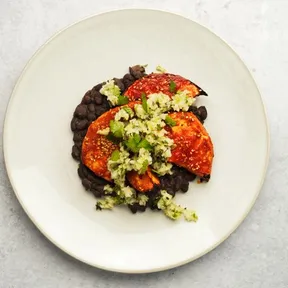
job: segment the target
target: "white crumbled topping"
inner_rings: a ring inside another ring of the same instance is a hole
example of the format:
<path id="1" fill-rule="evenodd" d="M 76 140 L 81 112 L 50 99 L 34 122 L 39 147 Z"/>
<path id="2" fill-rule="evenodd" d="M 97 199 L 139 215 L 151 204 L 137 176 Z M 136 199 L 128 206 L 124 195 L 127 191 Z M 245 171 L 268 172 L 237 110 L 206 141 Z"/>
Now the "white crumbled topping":
<path id="1" fill-rule="evenodd" d="M 164 128 L 166 124 L 164 120 L 167 114 L 163 114 L 158 116 L 152 117 L 148 120 L 144 121 L 140 119 L 135 118 L 131 119 L 124 129 L 126 135 L 129 136 L 135 134 L 141 134 L 145 135 L 145 139 L 153 146 L 154 146 L 153 153 L 155 155 L 161 156 L 163 158 L 167 158 L 171 157 L 171 149 L 174 145 L 174 141 L 166 136 L 167 132 Z"/>
<path id="2" fill-rule="evenodd" d="M 172 195 L 171 195 L 165 190 L 161 190 L 160 193 L 161 193 L 161 197 L 158 202 L 157 205 L 158 208 L 162 210 L 164 210 L 171 202 L 172 204 Z"/>
<path id="3" fill-rule="evenodd" d="M 185 90 L 183 91 L 178 91 L 174 96 L 172 99 L 171 108 L 172 106 L 173 110 L 178 111 L 182 110 L 183 111 L 188 111 L 189 107 L 194 103 L 195 99 L 189 96 L 189 91 Z"/>
<path id="4" fill-rule="evenodd" d="M 124 109 L 120 109 L 115 115 L 115 119 L 116 121 L 120 121 L 122 119 L 128 121 L 130 117 L 129 113 L 127 113 Z"/>
<path id="5" fill-rule="evenodd" d="M 111 177 L 114 181 L 120 188 L 124 187 L 126 172 L 134 170 L 140 172 L 143 168 L 144 165 L 147 160 L 149 166 L 150 165 L 152 164 L 152 157 L 149 151 L 144 148 L 139 149 L 139 154 L 134 156 L 135 157 L 131 158 L 129 152 L 126 151 L 122 145 L 119 152 L 119 159 L 115 161 L 111 160 L 111 157 L 108 161 L 108 168 L 111 173 Z M 126 195 L 127 189 L 123 191 Z"/>
<path id="6" fill-rule="evenodd" d="M 158 116 L 153 116 L 151 119 L 146 121 L 145 123 L 147 127 L 148 131 L 152 132 L 156 131 L 154 132 L 160 131 L 164 126 L 165 128 L 166 124 L 164 120 L 166 116 L 165 114 L 162 114 Z"/>
<path id="7" fill-rule="evenodd" d="M 139 194 L 137 198 L 139 205 L 143 206 L 147 206 L 146 205 L 149 199 L 146 195 L 142 193 L 143 194 Z"/>
<path id="8" fill-rule="evenodd" d="M 142 120 L 135 118 L 134 118 L 129 121 L 129 123 L 125 126 L 124 130 L 126 135 L 129 136 L 133 134 L 147 133 L 148 131 L 146 125 Z"/>
<path id="9" fill-rule="evenodd" d="M 159 65 L 156 66 L 156 71 L 160 73 L 166 73 L 166 69 Z"/>
<path id="10" fill-rule="evenodd" d="M 141 172 L 143 166 L 146 161 L 147 161 L 149 166 L 150 165 L 152 164 L 152 157 L 149 151 L 144 148 L 141 148 L 138 155 L 134 156 L 133 166 L 133 170 Z"/>
<path id="11" fill-rule="evenodd" d="M 113 161 L 109 158 L 108 164 L 108 168 L 111 173 L 111 177 L 114 181 L 119 187 L 123 187 L 125 182 L 125 176 L 126 172 L 134 170 L 134 171 L 141 172 L 143 168 L 144 167 L 152 164 L 152 157 L 149 151 L 144 148 L 140 148 L 139 153 L 130 158 L 130 156 L 128 152 L 124 152 L 120 150 L 120 157 L 117 161 Z M 123 147 L 122 148 L 124 151 Z"/>
<path id="12" fill-rule="evenodd" d="M 115 186 L 106 185 L 103 190 L 108 196 L 98 201 L 97 206 L 102 209 L 111 209 L 113 206 L 123 204 L 132 205 L 136 203 L 145 207 L 150 197 L 141 193 L 137 195 L 136 191 L 131 187 L 125 185 L 126 179 L 126 173 L 133 170 L 141 174 L 145 172 L 148 166 L 152 167 L 153 171 L 161 176 L 168 174 L 172 175 L 172 165 L 166 161 L 172 156 L 171 150 L 174 145 L 174 141 L 167 136 L 166 125 L 165 120 L 167 116 L 167 112 L 172 109 L 176 111 L 187 111 L 194 101 L 194 99 L 188 96 L 188 91 L 177 92 L 172 98 L 162 92 L 149 95 L 147 102 L 147 112 L 140 103 L 134 106 L 134 112 L 126 111 L 124 107 L 116 113 L 115 120 L 122 124 L 124 128 L 123 142 L 119 144 L 119 157 L 116 157 L 117 160 L 108 159 L 108 169 L 111 173 L 111 178 L 114 180 Z M 175 220 L 183 216 L 188 221 L 197 221 L 198 218 L 195 212 L 185 209 L 173 202 L 172 197 L 167 191 L 162 190 L 160 198 L 157 203 L 158 208 L 168 217 Z M 100 92 L 109 98 L 113 94 L 117 99 L 120 94 L 113 80 L 103 85 L 104 91 Z M 96 132 L 105 136 L 111 131 L 107 128 Z M 142 146 L 136 146 L 144 141 Z M 133 150 L 134 156 L 130 155 Z M 114 193 L 115 197 L 109 196 Z"/>
<path id="13" fill-rule="evenodd" d="M 183 213 L 185 220 L 190 221 L 188 222 L 194 221 L 192 222 L 197 222 L 198 218 L 198 217 L 195 211 L 186 209 L 184 209 Z"/>
<path id="14" fill-rule="evenodd" d="M 96 206 L 102 209 L 111 209 L 115 206 L 121 204 L 121 203 L 118 198 L 110 196 L 106 196 L 106 197 L 97 201 L 97 205 Z"/>
<path id="15" fill-rule="evenodd" d="M 159 93 L 150 94 L 148 99 L 147 100 L 147 104 L 149 108 L 149 113 L 154 114 L 158 114 L 158 115 L 169 110 L 170 110 L 171 104 L 171 100 L 169 96 L 161 92 Z"/>
<path id="16" fill-rule="evenodd" d="M 141 104 L 136 104 L 134 107 L 135 112 L 138 118 L 143 119 L 147 119 L 148 117 L 148 115 Z"/>
<path id="17" fill-rule="evenodd" d="M 128 186 L 124 187 L 116 186 L 112 188 L 110 185 L 106 185 L 104 188 L 105 193 L 108 194 L 112 194 L 110 193 L 114 192 L 118 195 L 116 196 L 106 196 L 103 198 L 97 201 L 96 207 L 102 209 L 112 209 L 114 206 L 124 204 L 128 205 L 132 205 L 136 203 L 138 203 L 141 205 L 145 206 L 147 202 L 149 199 L 146 195 L 140 196 L 140 195 L 136 197 L 136 192 L 132 187 Z M 107 190 L 109 192 L 107 193 L 106 192 Z M 105 189 L 106 186 L 106 191 Z"/>
<path id="18" fill-rule="evenodd" d="M 171 148 L 173 147 L 174 143 L 175 142 L 171 139 L 167 137 L 163 136 L 164 137 L 158 137 L 156 142 L 155 140 L 154 153 L 155 155 L 163 158 L 167 158 L 171 157 Z"/>
<path id="19" fill-rule="evenodd" d="M 112 194 L 113 192 L 113 187 L 110 185 L 108 184 L 104 186 L 104 193 L 107 194 Z"/>
<path id="20" fill-rule="evenodd" d="M 165 215 L 170 218 L 174 220 L 175 220 L 179 219 L 183 214 L 184 218 L 188 221 L 192 221 L 196 222 L 198 219 L 198 217 L 194 211 L 191 211 L 181 207 L 181 206 L 173 202 L 172 197 L 166 190 L 161 190 L 160 192 L 162 197 L 158 200 L 157 207 L 162 210 Z"/>
<path id="21" fill-rule="evenodd" d="M 127 198 L 132 198 L 135 194 L 135 190 L 132 188 L 128 186 L 121 188 L 121 192 L 122 192 L 124 197 Z"/>
<path id="22" fill-rule="evenodd" d="M 108 126 L 107 128 L 100 130 L 97 131 L 97 135 L 98 134 L 106 136 L 109 134 L 110 130 L 110 129 Z"/>
<path id="23" fill-rule="evenodd" d="M 158 175 L 163 176 L 167 174 L 168 174 L 172 175 L 172 171 L 171 170 L 173 165 L 171 163 L 159 162 L 154 162 L 152 166 L 154 171 L 158 174 Z"/>
<path id="24" fill-rule="evenodd" d="M 109 80 L 104 84 L 100 90 L 100 93 L 106 96 L 107 96 L 107 98 L 111 103 L 113 106 L 117 105 L 118 101 L 118 97 L 119 97 L 121 93 L 120 88 L 116 85 L 114 80 Z"/>
<path id="25" fill-rule="evenodd" d="M 124 149 L 123 145 L 120 145 L 119 155 L 119 159 L 115 161 L 111 160 L 111 157 L 108 161 L 108 168 L 111 173 L 111 177 L 114 181 L 117 186 L 123 187 L 123 186 L 125 182 L 125 176 L 127 171 L 131 171 L 133 167 L 129 152 L 128 152 Z"/>
<path id="26" fill-rule="evenodd" d="M 164 214 L 168 217 L 174 220 L 176 220 L 180 218 L 183 214 L 183 210 L 185 210 L 180 206 L 178 205 L 173 202 L 167 206 L 165 210 L 163 210 Z"/>
<path id="27" fill-rule="evenodd" d="M 164 190 L 161 190 L 161 196 L 162 196 L 159 200 L 157 204 L 157 207 L 162 210 L 165 215 L 170 218 L 174 220 L 176 220 L 180 218 L 182 216 L 183 212 L 184 209 L 180 206 L 174 203 L 172 199 L 172 196 Z"/>

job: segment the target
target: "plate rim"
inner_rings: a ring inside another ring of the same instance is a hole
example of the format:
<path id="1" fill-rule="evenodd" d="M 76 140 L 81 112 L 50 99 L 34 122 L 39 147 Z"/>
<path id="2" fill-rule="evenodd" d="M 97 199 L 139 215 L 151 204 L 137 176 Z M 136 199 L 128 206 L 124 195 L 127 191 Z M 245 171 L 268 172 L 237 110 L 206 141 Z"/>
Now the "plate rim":
<path id="1" fill-rule="evenodd" d="M 96 268 L 108 271 L 131 274 L 136 274 L 153 273 L 168 270 L 185 265 L 209 253 L 229 238 L 232 233 L 235 232 L 246 218 L 252 209 L 261 191 L 266 177 L 270 156 L 270 129 L 267 115 L 267 111 L 259 88 L 250 70 L 245 62 L 227 42 L 207 27 L 193 19 L 187 17 L 177 13 L 161 9 L 137 8 L 128 8 L 124 9 L 111 9 L 80 18 L 80 19 L 72 23 L 57 31 L 42 44 L 32 55 L 26 63 L 19 76 L 13 88 L 8 101 L 4 115 L 3 128 L 3 134 L 2 138 L 3 144 L 3 148 L 4 164 L 6 168 L 7 175 L 17 199 L 26 214 L 31 221 L 44 236 L 59 249 L 77 260 Z M 262 171 L 262 177 L 258 184 L 258 188 L 254 197 L 247 207 L 243 215 L 237 222 L 233 228 L 227 232 L 227 234 L 209 248 L 194 256 L 180 262 L 152 269 L 133 270 L 109 268 L 90 261 L 85 260 L 78 256 L 73 251 L 69 251 L 59 243 L 50 237 L 37 222 L 37 220 L 30 215 L 28 210 L 23 203 L 14 183 L 11 171 L 12 169 L 9 165 L 6 137 L 9 121 L 8 116 L 14 101 L 17 89 L 26 72 L 35 59 L 46 47 L 46 46 L 65 31 L 80 23 L 101 15 L 117 13 L 124 13 L 127 11 L 131 11 L 140 12 L 138 11 L 154 12 L 168 14 L 172 17 L 176 17 L 183 18 L 192 22 L 213 35 L 221 41 L 238 59 L 249 75 L 256 89 L 257 90 L 265 121 L 267 149 L 265 157 L 265 164 Z"/>

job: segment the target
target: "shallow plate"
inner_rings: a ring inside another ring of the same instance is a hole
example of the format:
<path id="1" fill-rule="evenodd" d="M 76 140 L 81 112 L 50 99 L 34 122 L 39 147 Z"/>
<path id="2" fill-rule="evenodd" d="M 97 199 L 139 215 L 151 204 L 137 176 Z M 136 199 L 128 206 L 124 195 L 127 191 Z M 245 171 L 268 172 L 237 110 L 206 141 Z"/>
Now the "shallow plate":
<path id="1" fill-rule="evenodd" d="M 8 174 L 19 201 L 31 219 L 46 237 L 63 250 L 81 261 L 104 269 L 132 273 L 150 272 L 171 268 L 191 261 L 213 249 L 233 232 L 248 213 L 260 190 L 265 173 L 268 155 L 268 134 L 265 114 L 260 95 L 250 73 L 235 53 L 220 39 L 204 27 L 182 17 L 163 12 L 144 10 L 126 10 L 99 15 L 80 22 L 59 33 L 41 48 L 26 67 L 13 92 L 7 112 L 4 130 L 4 151 Z M 142 214 L 133 215 L 126 209 L 118 208 L 112 211 L 95 211 L 95 200 L 92 195 L 84 191 L 77 174 L 77 163 L 71 158 L 72 134 L 70 130 L 70 122 L 74 109 L 85 92 L 97 83 L 115 76 L 125 75 L 128 65 L 147 64 L 153 69 L 159 63 L 171 72 L 179 74 L 192 80 L 209 93 L 209 97 L 201 97 L 196 102 L 206 105 L 209 115 L 206 125 L 215 145 L 215 157 L 212 180 L 206 185 L 191 184 L 188 194 L 177 195 L 176 201 L 197 210 L 199 217 L 197 224 L 182 221 L 174 222 L 167 219 L 160 213 L 148 211 Z"/>

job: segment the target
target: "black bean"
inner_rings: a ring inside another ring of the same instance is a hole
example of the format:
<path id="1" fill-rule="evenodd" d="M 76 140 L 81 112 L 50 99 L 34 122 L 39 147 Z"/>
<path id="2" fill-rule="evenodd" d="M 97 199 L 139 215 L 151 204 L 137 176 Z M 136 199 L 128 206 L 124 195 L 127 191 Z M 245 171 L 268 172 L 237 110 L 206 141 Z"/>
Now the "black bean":
<path id="1" fill-rule="evenodd" d="M 95 183 L 95 185 L 99 186 L 97 187 L 102 187 L 102 188 L 109 183 L 105 180 L 97 176 L 96 177 L 96 178 L 93 183 Z"/>
<path id="2" fill-rule="evenodd" d="M 198 110 L 196 106 L 190 106 L 188 111 L 192 112 L 194 114 L 198 114 Z"/>
<path id="3" fill-rule="evenodd" d="M 94 189 L 91 189 L 91 191 L 96 198 L 101 198 L 103 195 L 104 194 L 99 191 Z"/>
<path id="4" fill-rule="evenodd" d="M 82 130 L 86 128 L 87 128 L 88 124 L 88 120 L 86 119 L 81 119 L 83 120 L 79 120 L 76 125 L 76 126 L 78 130 Z"/>
<path id="5" fill-rule="evenodd" d="M 97 106 L 96 111 L 95 113 L 97 117 L 101 116 L 101 115 L 107 111 L 108 111 L 105 107 L 99 106 Z"/>
<path id="6" fill-rule="evenodd" d="M 94 183 L 95 185 L 104 187 L 104 185 L 108 184 L 108 182 L 102 178 L 101 178 L 94 174 L 94 172 L 90 170 L 90 169 L 85 166 L 83 167 L 85 167 L 87 172 L 86 174 L 86 178 Z"/>
<path id="7" fill-rule="evenodd" d="M 95 112 L 96 108 L 95 104 L 91 104 L 93 103 L 90 104 L 87 106 L 89 111 L 91 112 Z"/>
<path id="8" fill-rule="evenodd" d="M 146 206 L 141 205 L 137 205 L 138 207 L 137 206 L 138 211 L 143 212 L 147 211 L 146 210 Z"/>
<path id="9" fill-rule="evenodd" d="M 84 178 L 87 178 L 89 170 L 88 169 L 81 161 L 80 166 L 81 168 L 84 176 L 86 177 Z"/>
<path id="10" fill-rule="evenodd" d="M 172 168 L 173 178 L 183 174 L 184 172 L 185 174 L 185 170 L 182 168 L 177 166 L 173 166 Z"/>
<path id="11" fill-rule="evenodd" d="M 125 91 L 125 86 L 122 79 L 114 78 L 113 81 L 114 79 L 115 83 L 120 89 L 122 93 Z"/>
<path id="12" fill-rule="evenodd" d="M 184 180 L 181 184 L 180 188 L 183 193 L 184 191 L 184 193 L 188 191 L 189 186 L 189 182 Z"/>
<path id="13" fill-rule="evenodd" d="M 132 213 L 134 214 L 139 211 L 142 212 L 144 212 L 146 210 L 146 206 L 143 206 L 137 203 L 136 203 L 132 205 L 130 205 L 128 206 Z"/>
<path id="14" fill-rule="evenodd" d="M 73 137 L 73 141 L 76 142 L 82 142 L 83 140 L 83 136 L 82 138 L 81 132 L 75 132 Z"/>
<path id="15" fill-rule="evenodd" d="M 160 178 L 161 188 L 165 190 L 165 189 L 170 188 L 172 188 L 173 184 L 174 185 L 172 176 L 170 175 L 165 175 L 165 176 Z"/>
<path id="16" fill-rule="evenodd" d="M 174 186 L 176 182 L 176 177 L 175 176 L 177 175 L 172 175 L 175 177 L 170 176 L 169 179 L 169 183 L 170 187 L 174 187 Z M 177 176 L 178 178 L 178 175 Z"/>
<path id="17" fill-rule="evenodd" d="M 73 117 L 71 121 L 71 122 L 70 126 L 72 131 L 76 131 L 77 129 L 77 124 L 79 120 L 77 119 L 79 118 Z"/>
<path id="18" fill-rule="evenodd" d="M 166 180 L 164 185 L 163 189 L 167 189 L 165 190 L 170 189 L 171 189 L 173 185 L 172 186 L 171 180 Z"/>
<path id="19" fill-rule="evenodd" d="M 128 205 L 129 208 L 133 214 L 136 214 L 137 212 L 137 207 L 134 205 Z"/>
<path id="20" fill-rule="evenodd" d="M 94 173 L 89 170 L 87 177 L 88 180 L 92 182 L 97 181 L 97 177 Z"/>
<path id="21" fill-rule="evenodd" d="M 91 188 L 91 183 L 88 179 L 84 178 L 83 180 L 82 178 L 82 184 L 85 188 L 86 190 L 90 190 Z"/>
<path id="22" fill-rule="evenodd" d="M 177 176 L 174 181 L 174 189 L 176 192 L 180 190 L 181 184 L 181 183 L 183 180 L 181 176 Z"/>
<path id="23" fill-rule="evenodd" d="M 87 117 L 89 121 L 93 121 L 96 120 L 97 117 L 96 116 L 94 113 L 90 112 L 88 115 L 88 117 Z"/>
<path id="24" fill-rule="evenodd" d="M 80 149 L 75 145 L 73 145 L 72 149 L 72 153 L 71 153 L 73 158 L 76 160 L 80 160 Z"/>
<path id="25" fill-rule="evenodd" d="M 110 103 L 105 95 L 103 98 L 103 102 L 101 106 L 100 105 L 97 107 L 103 107 L 101 108 L 106 109 L 107 112 L 111 107 Z"/>
<path id="26" fill-rule="evenodd" d="M 149 191 L 147 197 L 148 195 L 149 199 L 156 199 L 160 194 L 161 187 L 157 185 L 155 185 L 152 190 Z"/>
<path id="27" fill-rule="evenodd" d="M 167 187 L 166 190 L 168 194 L 169 192 L 169 194 L 173 196 L 171 197 L 174 197 L 176 193 L 176 190 L 171 187 Z"/>
<path id="28" fill-rule="evenodd" d="M 201 106 L 196 110 L 198 110 L 198 114 L 201 120 L 204 121 L 207 117 L 207 110 L 205 106 Z"/>
<path id="29" fill-rule="evenodd" d="M 150 207 L 151 210 L 160 210 L 157 205 L 159 197 L 160 197 L 160 190 L 159 188 L 159 192 L 155 193 L 157 194 L 149 195 L 150 194 L 146 195 L 150 198 L 149 199 L 147 203 L 147 207 Z"/>
<path id="30" fill-rule="evenodd" d="M 80 152 L 81 155 L 82 141 L 79 142 L 74 142 L 75 145 L 79 148 Z"/>
<path id="31" fill-rule="evenodd" d="M 161 187 L 163 187 L 164 189 L 165 185 L 166 179 L 163 177 L 160 178 L 160 183 Z"/>
<path id="32" fill-rule="evenodd" d="M 196 175 L 192 173 L 188 173 L 185 175 L 185 179 L 188 181 L 194 181 L 196 177 Z"/>
<path id="33" fill-rule="evenodd" d="M 96 190 L 100 192 L 103 192 L 104 185 L 100 184 L 96 182 L 92 182 L 92 187 L 91 185 L 92 189 Z"/>
<path id="34" fill-rule="evenodd" d="M 86 136 L 87 130 L 88 129 L 86 129 L 79 131 L 79 132 L 83 138 Z"/>
<path id="35" fill-rule="evenodd" d="M 78 174 L 81 179 L 85 178 L 85 177 L 83 169 L 83 165 L 80 164 L 77 171 L 78 171 Z"/>
<path id="36" fill-rule="evenodd" d="M 194 113 L 194 114 L 201 123 L 203 124 L 204 122 L 201 118 L 198 111 Z"/>
<path id="37" fill-rule="evenodd" d="M 102 185 L 103 187 L 108 184 L 109 184 L 106 180 L 97 176 L 96 177 L 95 183 L 99 184 L 97 185 Z"/>
<path id="38" fill-rule="evenodd" d="M 144 67 L 139 65 L 136 65 L 132 67 L 129 67 L 129 71 L 132 76 L 136 79 L 138 79 L 142 78 L 145 74 L 145 69 Z"/>
<path id="39" fill-rule="evenodd" d="M 101 83 L 99 84 L 98 84 L 92 88 L 96 91 L 100 91 L 101 87 L 102 89 L 103 84 Z"/>
<path id="40" fill-rule="evenodd" d="M 90 94 L 91 94 L 89 90 L 89 94 L 86 93 L 82 99 L 82 102 L 80 103 L 85 104 L 90 104 L 92 101 Z"/>
<path id="41" fill-rule="evenodd" d="M 94 96 L 94 100 L 97 105 L 99 105 L 103 103 L 103 95 L 99 92 L 95 92 Z"/>
<path id="42" fill-rule="evenodd" d="M 77 106 L 74 113 L 74 116 L 76 116 L 81 119 L 86 118 L 87 116 L 87 106 L 83 104 L 81 104 Z"/>
<path id="43" fill-rule="evenodd" d="M 123 82 L 125 86 L 125 90 L 126 89 L 130 86 L 135 82 L 135 78 L 130 74 L 125 74 L 123 78 Z"/>

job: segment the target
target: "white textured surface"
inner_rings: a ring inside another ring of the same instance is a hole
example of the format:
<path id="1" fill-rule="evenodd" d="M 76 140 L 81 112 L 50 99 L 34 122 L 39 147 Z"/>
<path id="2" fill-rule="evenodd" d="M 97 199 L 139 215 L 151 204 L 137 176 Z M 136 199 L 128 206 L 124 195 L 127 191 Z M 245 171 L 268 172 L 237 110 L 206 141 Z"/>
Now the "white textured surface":
<path id="1" fill-rule="evenodd" d="M 264 187 L 252 211 L 237 231 L 217 249 L 200 259 L 183 267 L 169 271 L 155 274 L 137 276 L 121 275 L 102 271 L 84 265 L 68 256 L 55 247 L 42 236 L 27 217 L 15 197 L 6 175 L 2 153 L 0 157 L 0 288 L 15 287 L 121 287 L 186 287 L 225 288 L 272 287 L 283 288 L 288 286 L 288 231 L 287 227 L 288 217 L 288 202 L 286 172 L 288 165 L 287 149 L 288 145 L 288 116 L 285 112 L 288 105 L 284 88 L 288 66 L 288 45 L 287 22 L 288 0 L 237 0 L 229 1 L 219 0 L 193 1 L 189 0 L 127 1 L 97 1 L 93 0 L 77 1 L 20 0 L 16 1 L 2 0 L 0 6 L 0 121 L 2 126 L 6 105 L 13 87 L 26 62 L 40 45 L 56 31 L 77 20 L 91 14 L 118 8 L 127 8 L 134 7 L 163 9 L 178 13 L 191 18 L 210 28 L 225 39 L 245 61 L 252 72 L 261 90 L 267 109 L 271 132 L 271 159 Z"/>

